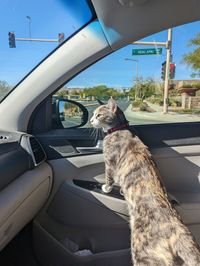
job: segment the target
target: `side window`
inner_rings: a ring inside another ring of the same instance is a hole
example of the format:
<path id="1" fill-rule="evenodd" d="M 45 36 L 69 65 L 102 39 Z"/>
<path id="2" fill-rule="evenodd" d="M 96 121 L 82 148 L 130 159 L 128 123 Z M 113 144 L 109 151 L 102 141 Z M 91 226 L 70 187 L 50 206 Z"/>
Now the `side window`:
<path id="1" fill-rule="evenodd" d="M 56 97 L 62 97 L 77 101 L 83 104 L 88 109 L 90 117 L 98 104 L 96 100 L 99 99 L 106 102 L 110 96 L 114 97 L 118 102 L 119 107 L 123 110 L 130 124 L 143 124 L 189 122 L 200 121 L 200 55 L 199 51 L 200 47 L 200 21 L 184 25 L 152 35 L 137 42 L 129 45 L 113 53 L 90 67 L 77 76 L 56 93 Z M 89 122 L 86 126 L 90 126 Z"/>

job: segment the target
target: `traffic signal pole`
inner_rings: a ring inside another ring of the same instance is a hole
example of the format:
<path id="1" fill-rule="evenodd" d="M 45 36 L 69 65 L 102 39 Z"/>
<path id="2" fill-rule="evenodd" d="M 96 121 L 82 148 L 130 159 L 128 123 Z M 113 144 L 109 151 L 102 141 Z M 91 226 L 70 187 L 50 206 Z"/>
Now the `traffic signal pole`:
<path id="1" fill-rule="evenodd" d="M 148 45 L 153 46 L 162 46 L 166 48 L 166 42 L 147 42 L 137 41 L 131 44 L 137 45 L 141 45 L 150 46 Z"/>
<path id="2" fill-rule="evenodd" d="M 59 42 L 59 40 L 57 39 L 44 39 L 36 38 L 38 39 L 34 38 L 15 38 L 16 41 L 25 41 L 40 42 Z"/>
<path id="3" fill-rule="evenodd" d="M 172 50 L 172 28 L 168 29 L 168 37 L 167 42 L 146 42 L 138 41 L 131 44 L 136 45 L 143 45 L 160 46 L 164 46 L 166 49 L 167 50 L 166 55 L 166 62 L 165 73 L 164 86 L 164 90 L 163 107 L 163 114 L 164 114 L 168 113 L 168 109 L 169 101 L 168 97 L 169 85 L 169 77 L 170 65 Z"/>
<path id="4" fill-rule="evenodd" d="M 168 99 L 169 91 L 169 76 L 170 64 L 171 56 L 172 40 L 172 29 L 168 29 L 168 37 L 166 49 L 167 49 L 166 58 L 166 70 L 165 74 L 164 91 L 163 108 L 163 114 L 164 114 L 168 113 L 169 97 Z"/>
<path id="5" fill-rule="evenodd" d="M 14 42 L 19 41 L 23 41 L 40 42 L 56 42 L 60 44 L 64 41 L 65 37 L 64 33 L 59 33 L 58 35 L 58 39 L 52 39 L 36 38 L 17 38 L 15 37 L 15 33 L 13 32 L 8 32 L 9 40 L 9 47 L 12 48 L 16 48 L 16 43 Z"/>

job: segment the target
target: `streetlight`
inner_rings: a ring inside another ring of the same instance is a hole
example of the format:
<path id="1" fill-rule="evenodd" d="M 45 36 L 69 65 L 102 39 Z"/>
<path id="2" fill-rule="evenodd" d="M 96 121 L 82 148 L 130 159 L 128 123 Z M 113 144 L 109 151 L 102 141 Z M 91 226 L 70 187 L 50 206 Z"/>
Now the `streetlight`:
<path id="1" fill-rule="evenodd" d="M 30 16 L 26 16 L 27 20 L 28 18 L 29 24 L 29 37 L 31 40 L 31 17 Z"/>
<path id="2" fill-rule="evenodd" d="M 136 89 L 135 98 L 137 98 L 138 94 L 138 70 L 139 60 L 127 58 L 124 59 L 127 61 L 131 61 L 136 62 Z"/>

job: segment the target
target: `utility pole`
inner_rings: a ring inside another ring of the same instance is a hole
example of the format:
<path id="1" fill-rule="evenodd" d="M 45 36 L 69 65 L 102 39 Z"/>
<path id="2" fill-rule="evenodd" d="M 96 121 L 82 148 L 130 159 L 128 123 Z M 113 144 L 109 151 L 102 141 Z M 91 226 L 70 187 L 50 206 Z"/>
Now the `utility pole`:
<path id="1" fill-rule="evenodd" d="M 164 91 L 164 95 L 163 110 L 163 114 L 164 114 L 168 113 L 168 109 L 169 101 L 168 97 L 169 91 L 169 71 L 171 58 L 172 42 L 172 29 L 168 29 L 168 38 L 166 47 L 167 51 L 166 56 L 166 70 L 165 74 Z"/>
<path id="2" fill-rule="evenodd" d="M 133 45 L 156 46 L 161 46 L 165 47 L 167 51 L 166 54 L 166 62 L 165 73 L 164 87 L 163 110 L 163 114 L 166 114 L 168 111 L 168 107 L 169 101 L 168 97 L 169 83 L 169 77 L 170 65 L 172 50 L 172 28 L 168 29 L 168 38 L 166 42 L 147 42 L 139 41 L 132 43 Z M 159 54 L 159 51 L 157 51 L 157 54 Z M 138 55 L 140 55 L 139 53 Z M 144 55 L 146 55 L 145 53 Z"/>

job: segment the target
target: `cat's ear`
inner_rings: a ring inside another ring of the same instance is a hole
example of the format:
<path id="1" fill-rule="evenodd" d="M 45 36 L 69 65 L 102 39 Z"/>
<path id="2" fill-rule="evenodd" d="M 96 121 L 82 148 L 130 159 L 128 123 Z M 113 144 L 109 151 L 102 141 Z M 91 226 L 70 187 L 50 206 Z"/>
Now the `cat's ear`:
<path id="1" fill-rule="evenodd" d="M 117 105 L 114 99 L 111 97 L 109 100 L 107 105 L 110 110 L 114 113 L 117 111 Z"/>
<path id="2" fill-rule="evenodd" d="M 105 105 L 105 103 L 98 99 L 97 98 L 97 102 L 101 105 Z"/>

